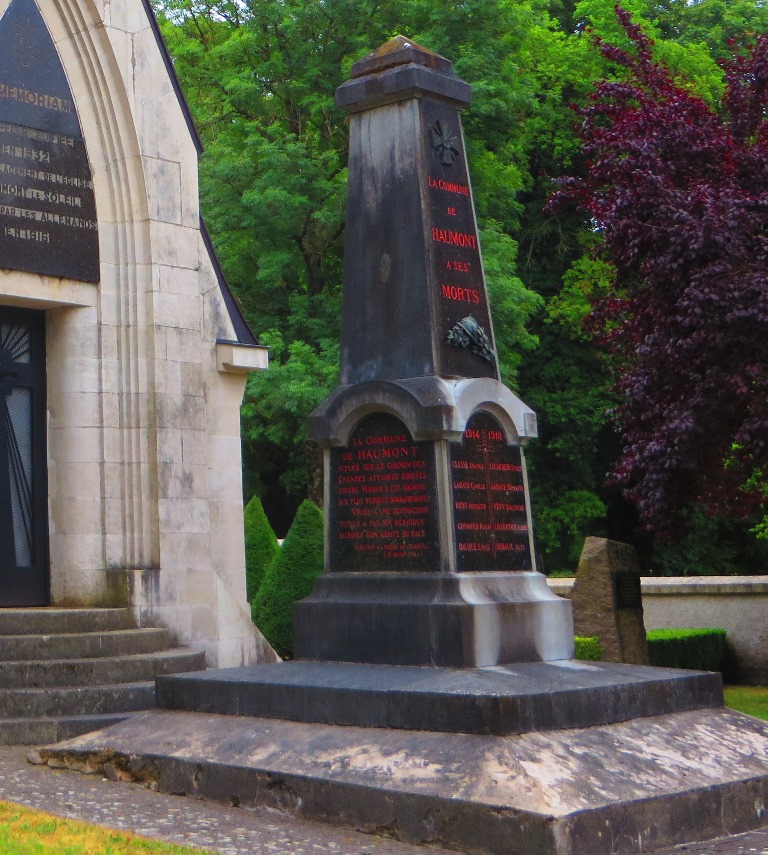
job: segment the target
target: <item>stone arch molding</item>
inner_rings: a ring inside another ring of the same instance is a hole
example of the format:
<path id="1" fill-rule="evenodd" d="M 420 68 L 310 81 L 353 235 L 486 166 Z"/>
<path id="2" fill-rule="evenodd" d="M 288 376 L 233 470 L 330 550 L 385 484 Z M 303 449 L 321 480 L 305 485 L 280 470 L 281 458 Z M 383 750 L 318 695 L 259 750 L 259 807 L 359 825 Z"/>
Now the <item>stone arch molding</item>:
<path id="1" fill-rule="evenodd" d="M 150 25 L 137 17 L 144 12 L 134 0 L 111 3 L 107 0 L 35 0 L 55 44 L 74 97 L 93 176 L 99 226 L 100 282 L 95 285 L 13 271 L 5 275 L 0 286 L 6 301 L 47 310 L 49 487 L 51 590 L 53 600 L 81 599 L 104 600 L 106 580 L 85 572 L 95 568 L 156 566 L 159 562 L 156 476 L 150 462 L 152 429 L 153 337 L 147 334 L 147 322 L 152 318 L 152 233 L 146 176 L 135 116 L 141 100 L 126 75 L 126 57 L 135 62 L 136 40 Z M 5 14 L 12 0 L 0 0 L 0 14 Z"/>
<path id="2" fill-rule="evenodd" d="M 156 486 L 148 445 L 151 412 L 152 358 L 153 343 L 145 328 L 152 309 L 152 245 L 146 184 L 139 141 L 127 88 L 109 35 L 121 37 L 100 24 L 110 13 L 109 6 L 87 0 L 50 0 L 38 5 L 60 55 L 75 100 L 93 174 L 99 224 L 101 281 L 93 293 L 94 306 L 77 310 L 49 312 L 49 366 L 54 348 L 64 349 L 58 362 L 66 372 L 50 374 L 50 445 L 53 474 L 50 493 L 51 577 L 53 597 L 66 599 L 91 589 L 94 599 L 105 597 L 105 579 L 84 575 L 88 567 L 153 566 L 159 564 Z M 77 385 L 80 414 L 72 413 L 67 399 L 77 367 L 70 364 L 73 350 L 97 376 L 83 377 Z M 86 441 L 87 434 L 72 435 L 85 426 L 91 407 L 98 460 L 75 460 L 84 455 L 68 451 Z M 77 471 L 79 461 L 88 469 L 92 480 L 98 472 L 103 489 L 89 501 L 81 492 L 84 485 Z M 83 530 L 102 528 L 92 542 L 98 554 L 83 555 Z M 75 507 L 86 517 L 78 523 L 71 518 L 72 498 L 83 496 Z M 124 33 L 124 48 L 129 47 L 130 35 Z"/>

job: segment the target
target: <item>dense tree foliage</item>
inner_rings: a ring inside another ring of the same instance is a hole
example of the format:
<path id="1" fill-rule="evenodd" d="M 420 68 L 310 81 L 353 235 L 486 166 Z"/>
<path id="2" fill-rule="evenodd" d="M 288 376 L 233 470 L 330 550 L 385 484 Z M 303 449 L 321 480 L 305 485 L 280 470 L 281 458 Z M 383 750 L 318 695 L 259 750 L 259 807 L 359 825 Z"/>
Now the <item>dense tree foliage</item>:
<path id="1" fill-rule="evenodd" d="M 456 60 L 456 71 L 475 85 L 475 103 L 467 124 L 489 289 L 494 304 L 499 352 L 507 380 L 514 382 L 524 351 L 537 345 L 528 328 L 529 317 L 541 307 L 541 299 L 516 276 L 517 245 L 512 233 L 519 224 L 520 205 L 515 199 L 528 175 L 523 119 L 536 108 L 537 81 L 519 66 L 526 51 L 537 50 L 541 26 L 533 3 L 481 0 L 437 5 L 433 0 L 394 0 L 385 4 L 364 0 L 285 0 L 279 3 L 231 0 L 157 0 L 166 21 L 165 34 L 207 149 L 202 165 L 203 208 L 227 275 L 252 325 L 273 348 L 273 366 L 265 376 L 250 378 L 244 415 L 248 490 L 259 492 L 278 529 L 283 531 L 302 495 L 306 494 L 305 416 L 335 385 L 340 295 L 347 136 L 343 113 L 334 106 L 334 89 L 345 80 L 351 63 L 400 30 Z"/>
<path id="2" fill-rule="evenodd" d="M 616 272 L 614 288 L 598 304 L 592 317 L 610 351 L 618 396 L 615 414 L 625 442 L 614 474 L 652 532 L 662 532 L 698 501 L 718 512 L 745 513 L 764 503 L 768 452 L 768 239 L 764 230 L 768 208 L 768 37 L 759 37 L 749 53 L 738 55 L 730 65 L 720 112 L 676 80 L 667 66 L 653 60 L 652 42 L 621 9 L 618 16 L 633 46 L 630 51 L 602 42 L 601 53 L 627 73 L 625 80 L 600 82 L 582 113 L 588 175 L 568 182 L 560 194 L 577 200 L 593 217 Z"/>
<path id="3" fill-rule="evenodd" d="M 347 138 L 343 115 L 334 107 L 333 90 L 346 79 L 351 63 L 399 31 L 454 60 L 456 72 L 474 86 L 474 102 L 465 117 L 465 130 L 504 379 L 538 412 L 542 438 L 528 449 L 537 529 L 545 568 L 572 567 L 586 533 L 628 538 L 636 522 L 634 512 L 604 480 L 622 447 L 605 412 L 614 404 L 604 361 L 582 327 L 590 305 L 612 282 L 613 268 L 592 255 L 596 235 L 588 215 L 573 209 L 551 216 L 542 212 L 555 175 L 582 175 L 581 144 L 571 103 L 584 104 L 594 80 L 624 74 L 623 69 L 593 47 L 591 32 L 627 48 L 630 43 L 609 0 L 284 0 L 153 0 L 207 150 L 202 166 L 203 209 L 226 272 L 252 326 L 272 349 L 272 368 L 250 378 L 243 414 L 247 496 L 259 494 L 276 529 L 283 534 L 308 488 L 305 416 L 336 383 Z M 654 51 L 710 105 L 722 97 L 724 78 L 716 60 L 732 53 L 728 40 L 768 30 L 768 14 L 761 0 L 626 0 L 628 8 L 655 40 Z M 740 534 L 718 529 L 725 541 Z"/>

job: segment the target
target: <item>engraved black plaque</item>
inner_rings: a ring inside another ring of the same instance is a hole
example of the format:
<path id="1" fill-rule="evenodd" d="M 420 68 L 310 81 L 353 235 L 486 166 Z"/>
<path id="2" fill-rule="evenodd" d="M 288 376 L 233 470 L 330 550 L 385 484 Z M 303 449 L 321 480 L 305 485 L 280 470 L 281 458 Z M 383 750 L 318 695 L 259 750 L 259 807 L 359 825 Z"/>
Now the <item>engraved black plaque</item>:
<path id="1" fill-rule="evenodd" d="M 468 422 L 462 442 L 451 444 L 451 472 L 458 569 L 463 572 L 492 571 L 523 571 L 532 569 L 529 532 L 521 454 L 520 447 L 508 445 L 500 424 L 491 414 L 482 411 L 474 414 Z"/>
<path id="2" fill-rule="evenodd" d="M 14 0 L 0 21 L 0 267 L 94 282 L 99 280 L 98 230 L 92 176 L 72 94 L 55 46 L 34 0 Z"/>
<path id="3" fill-rule="evenodd" d="M 414 442 L 402 422 L 394 416 L 382 413 L 366 417 L 352 433 L 348 446 L 330 451 L 329 545 L 330 549 L 330 570 L 335 571 L 421 571 L 437 569 L 438 547 L 434 444 L 430 442 Z"/>
<path id="4" fill-rule="evenodd" d="M 642 607 L 641 584 L 641 580 L 639 575 L 633 573 L 621 572 L 614 572 L 613 577 L 614 602 L 616 610 L 640 610 Z"/>
<path id="5" fill-rule="evenodd" d="M 436 322 L 440 338 L 438 358 L 441 374 L 469 377 L 497 377 L 496 360 L 475 218 L 458 111 L 435 103 L 424 105 L 424 117 L 427 127 L 425 138 L 427 173 L 427 195 L 429 206 L 427 243 L 432 271 L 431 282 L 436 291 Z M 487 347 L 477 343 L 485 336 Z M 470 318 L 475 322 L 476 328 L 466 321 Z"/>

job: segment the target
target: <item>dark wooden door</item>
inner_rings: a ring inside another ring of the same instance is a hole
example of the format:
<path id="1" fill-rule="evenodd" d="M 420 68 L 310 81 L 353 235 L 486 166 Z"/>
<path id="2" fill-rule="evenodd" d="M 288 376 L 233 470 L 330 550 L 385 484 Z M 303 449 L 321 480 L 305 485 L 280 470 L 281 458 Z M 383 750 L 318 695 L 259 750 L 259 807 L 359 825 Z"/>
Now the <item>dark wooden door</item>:
<path id="1" fill-rule="evenodd" d="M 49 586 L 46 463 L 46 438 L 45 315 L 41 312 L 0 307 L 0 607 L 47 605 Z"/>

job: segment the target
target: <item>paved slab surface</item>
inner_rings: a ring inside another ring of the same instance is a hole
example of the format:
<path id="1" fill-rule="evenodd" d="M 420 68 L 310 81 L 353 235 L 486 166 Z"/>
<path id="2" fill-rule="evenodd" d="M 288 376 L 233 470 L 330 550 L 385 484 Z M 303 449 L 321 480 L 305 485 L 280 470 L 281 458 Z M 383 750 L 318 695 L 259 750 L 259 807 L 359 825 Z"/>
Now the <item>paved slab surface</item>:
<path id="1" fill-rule="evenodd" d="M 78 819 L 118 829 L 129 830 L 154 838 L 196 846 L 226 855 L 407 855 L 448 855 L 447 850 L 414 846 L 309 821 L 265 808 L 235 809 L 193 799 L 155 793 L 138 785 L 116 782 L 67 770 L 58 770 L 27 764 L 28 748 L 0 747 L 0 798 L 69 818 Z M 656 850 L 652 855 L 768 855 L 768 829 L 713 841 Z"/>
<path id="2" fill-rule="evenodd" d="M 762 830 L 732 837 L 724 838 L 706 843 L 682 845 L 671 849 L 657 850 L 649 855 L 768 855 L 768 831 Z"/>
<path id="3" fill-rule="evenodd" d="M 133 831 L 152 838 L 199 847 L 227 855 L 394 855 L 451 855 L 442 849 L 420 847 L 297 818 L 268 808 L 236 809 L 194 799 L 156 793 L 136 784 L 122 783 L 71 771 L 31 765 L 26 760 L 30 748 L 0 746 L 0 798 L 68 818 L 82 820 L 116 829 Z"/>
<path id="4" fill-rule="evenodd" d="M 244 806 L 269 806 L 309 820 L 339 820 L 348 826 L 418 844 L 429 841 L 436 846 L 501 855 L 544 855 L 548 853 L 595 855 L 636 852 L 640 846 L 660 848 L 695 837 L 707 839 L 743 831 L 766 819 L 764 807 L 768 800 L 768 723 L 722 709 L 694 711 L 593 728 L 499 737 L 346 727 L 184 712 L 152 711 L 103 731 L 40 750 L 44 762 L 152 783 L 161 792 L 194 794 L 226 804 L 234 798 Z"/>

